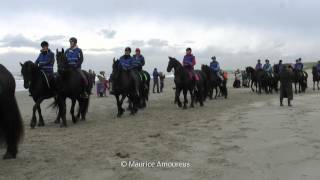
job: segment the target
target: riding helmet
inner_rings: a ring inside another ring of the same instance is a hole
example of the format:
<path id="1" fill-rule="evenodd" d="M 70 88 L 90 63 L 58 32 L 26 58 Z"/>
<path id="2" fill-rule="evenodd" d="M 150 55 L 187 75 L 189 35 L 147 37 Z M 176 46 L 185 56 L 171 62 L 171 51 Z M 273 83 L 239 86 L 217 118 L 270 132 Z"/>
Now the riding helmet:
<path id="1" fill-rule="evenodd" d="M 42 41 L 44 42 L 41 42 L 41 47 L 48 47 L 49 45 L 50 44 L 46 41 Z"/>
<path id="2" fill-rule="evenodd" d="M 75 37 L 71 37 L 69 40 L 69 42 L 75 42 L 73 43 L 77 44 L 77 39 Z"/>

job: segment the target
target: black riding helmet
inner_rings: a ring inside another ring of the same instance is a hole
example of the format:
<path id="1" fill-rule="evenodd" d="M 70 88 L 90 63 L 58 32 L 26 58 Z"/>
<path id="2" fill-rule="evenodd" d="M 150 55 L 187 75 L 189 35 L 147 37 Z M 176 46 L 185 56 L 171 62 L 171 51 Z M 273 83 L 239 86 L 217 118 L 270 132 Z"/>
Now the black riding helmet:
<path id="1" fill-rule="evenodd" d="M 185 51 L 191 51 L 193 50 L 189 47 L 185 49 L 187 50 Z"/>
<path id="2" fill-rule="evenodd" d="M 50 44 L 46 41 L 42 41 L 44 42 L 41 42 L 41 47 L 48 47 L 49 45 Z"/>
<path id="3" fill-rule="evenodd" d="M 71 37 L 69 40 L 69 42 L 75 42 L 73 43 L 77 44 L 77 39 L 75 37 Z"/>

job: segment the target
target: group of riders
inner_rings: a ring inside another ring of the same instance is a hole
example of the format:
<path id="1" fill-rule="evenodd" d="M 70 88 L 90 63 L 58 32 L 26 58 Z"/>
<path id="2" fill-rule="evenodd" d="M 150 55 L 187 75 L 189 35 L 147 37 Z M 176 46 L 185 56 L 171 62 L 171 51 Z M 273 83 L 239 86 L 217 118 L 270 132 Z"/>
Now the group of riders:
<path id="1" fill-rule="evenodd" d="M 260 59 L 259 58 L 255 67 L 256 72 L 257 71 L 261 71 L 261 70 L 265 72 L 270 76 L 273 76 L 273 72 L 274 72 L 273 68 L 268 59 L 265 60 L 265 64 L 263 66 Z M 298 60 L 297 58 L 295 65 L 294 63 L 294 67 L 289 66 L 289 68 L 293 68 L 292 70 L 300 72 L 303 71 L 304 66 L 300 57 Z M 284 65 L 282 60 L 279 60 L 278 67 L 279 74 L 283 69 L 283 67 Z M 320 60 L 317 65 L 317 69 L 319 73 L 320 71 Z"/>

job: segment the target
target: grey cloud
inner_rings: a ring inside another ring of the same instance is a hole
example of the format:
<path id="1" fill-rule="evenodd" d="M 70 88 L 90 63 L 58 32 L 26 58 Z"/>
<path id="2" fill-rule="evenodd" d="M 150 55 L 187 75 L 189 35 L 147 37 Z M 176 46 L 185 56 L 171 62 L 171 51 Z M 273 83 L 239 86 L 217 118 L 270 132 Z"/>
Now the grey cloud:
<path id="1" fill-rule="evenodd" d="M 7 35 L 3 37 L 0 41 L 1 47 L 35 47 L 33 48 L 39 47 L 39 43 L 36 42 L 32 40 L 27 38 L 21 34 L 17 34 L 19 35 Z"/>
<path id="2" fill-rule="evenodd" d="M 100 32 L 105 38 L 110 39 L 114 38 L 116 34 L 116 31 L 115 30 L 107 29 L 102 29 Z"/>
<path id="3" fill-rule="evenodd" d="M 156 47 L 161 47 L 168 46 L 168 41 L 167 40 L 155 39 L 151 39 L 147 42 L 148 44 L 148 45 Z"/>
<path id="4" fill-rule="evenodd" d="M 39 39 L 42 41 L 45 41 L 43 40 L 48 41 L 57 41 L 61 40 L 61 41 L 66 39 L 66 36 L 62 35 L 47 35 L 49 36 L 45 36 Z"/>

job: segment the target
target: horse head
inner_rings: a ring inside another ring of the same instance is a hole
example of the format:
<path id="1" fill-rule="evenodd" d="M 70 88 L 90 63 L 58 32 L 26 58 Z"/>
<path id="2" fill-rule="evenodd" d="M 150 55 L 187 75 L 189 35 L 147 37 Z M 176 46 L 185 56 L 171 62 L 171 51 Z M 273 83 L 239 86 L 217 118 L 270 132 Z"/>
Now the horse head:
<path id="1" fill-rule="evenodd" d="M 253 67 L 249 66 L 247 68 L 246 66 L 246 71 L 248 74 L 252 74 L 256 71 L 255 70 Z"/>
<path id="2" fill-rule="evenodd" d="M 176 68 L 178 67 L 179 63 L 181 67 L 181 65 L 178 60 L 176 58 L 172 57 L 168 57 L 169 59 L 168 65 L 167 68 L 167 72 L 171 72 L 173 68 L 174 69 L 176 70 Z"/>
<path id="3" fill-rule="evenodd" d="M 25 63 L 20 63 L 21 67 L 21 75 L 23 76 L 24 82 L 24 88 L 27 89 L 31 86 L 30 85 L 32 79 L 34 75 L 34 72 L 36 68 L 36 66 L 33 62 L 29 60 L 30 61 L 23 62 Z"/>
<path id="4" fill-rule="evenodd" d="M 56 51 L 56 57 L 58 68 L 58 72 L 61 68 L 65 67 L 66 63 L 67 65 L 67 57 L 66 57 L 64 49 L 62 47 L 62 49 L 60 52 L 57 48 Z"/>

